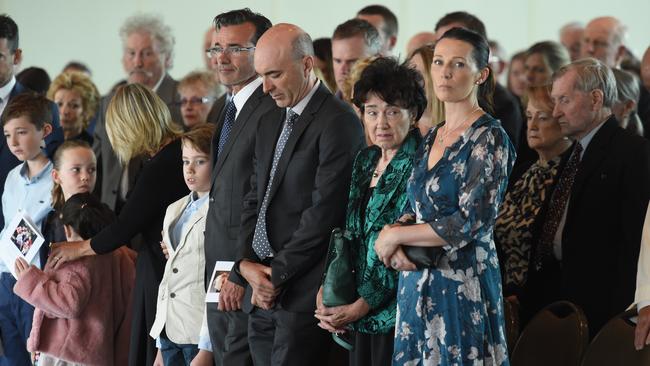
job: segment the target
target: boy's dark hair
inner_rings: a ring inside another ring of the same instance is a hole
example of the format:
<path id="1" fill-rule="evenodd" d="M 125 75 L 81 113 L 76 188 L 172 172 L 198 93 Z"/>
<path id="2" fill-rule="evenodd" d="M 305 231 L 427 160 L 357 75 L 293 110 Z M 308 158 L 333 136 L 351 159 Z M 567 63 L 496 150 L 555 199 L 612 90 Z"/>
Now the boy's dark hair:
<path id="1" fill-rule="evenodd" d="M 220 14 L 215 17 L 213 22 L 216 30 L 218 31 L 221 27 L 226 26 L 240 25 L 248 22 L 254 25 L 255 29 L 255 33 L 250 41 L 255 45 L 259 39 L 266 31 L 272 27 L 270 20 L 261 14 L 253 12 L 248 8 L 244 8 L 242 9 L 234 10 Z"/>
<path id="2" fill-rule="evenodd" d="M 19 36 L 18 27 L 11 17 L 6 14 L 0 14 L 0 38 L 3 38 L 7 40 L 7 47 L 13 55 L 19 46 Z"/>
<path id="3" fill-rule="evenodd" d="M 388 8 L 382 5 L 369 5 L 360 10 L 356 15 L 378 15 L 382 17 L 384 21 L 384 27 L 383 31 L 389 36 L 397 36 L 398 30 L 398 22 L 397 18 L 393 12 Z"/>
<path id="4" fill-rule="evenodd" d="M 484 24 L 479 18 L 474 15 L 464 11 L 459 11 L 455 12 L 449 13 L 440 18 L 435 27 L 435 31 L 437 31 L 442 27 L 446 26 L 453 23 L 460 23 L 465 28 L 475 32 L 487 39 L 486 29 Z"/>
<path id="5" fill-rule="evenodd" d="M 104 204 L 95 196 L 91 193 L 79 193 L 70 197 L 63 205 L 60 211 L 60 216 L 62 224 L 70 226 L 84 240 L 90 239 L 115 220 L 115 215 L 108 206 Z"/>
<path id="6" fill-rule="evenodd" d="M 52 122 L 52 114 L 49 100 L 43 96 L 33 92 L 27 92 L 18 95 L 10 100 L 3 113 L 1 119 L 3 128 L 9 120 L 25 116 L 29 119 L 31 123 L 35 125 L 38 130 L 42 130 L 46 123 L 51 124 Z"/>

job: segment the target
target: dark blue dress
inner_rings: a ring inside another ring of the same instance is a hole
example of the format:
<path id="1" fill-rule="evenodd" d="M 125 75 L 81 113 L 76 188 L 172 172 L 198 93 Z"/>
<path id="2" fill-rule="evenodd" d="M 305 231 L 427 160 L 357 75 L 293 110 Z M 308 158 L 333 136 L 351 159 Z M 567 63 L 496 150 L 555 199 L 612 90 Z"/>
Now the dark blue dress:
<path id="1" fill-rule="evenodd" d="M 395 343 L 393 358 L 394 365 L 509 365 L 505 335 L 499 266 L 493 236 L 493 228 L 515 158 L 514 149 L 507 135 L 497 120 L 486 114 L 479 118 L 454 144 L 447 148 L 439 162 L 429 171 L 427 164 L 430 148 L 434 142 L 439 126 L 431 130 L 417 153 L 407 191 L 411 209 L 417 223 L 427 223 L 449 244 L 444 247 L 444 253 L 437 267 L 402 273 L 399 279 Z"/>

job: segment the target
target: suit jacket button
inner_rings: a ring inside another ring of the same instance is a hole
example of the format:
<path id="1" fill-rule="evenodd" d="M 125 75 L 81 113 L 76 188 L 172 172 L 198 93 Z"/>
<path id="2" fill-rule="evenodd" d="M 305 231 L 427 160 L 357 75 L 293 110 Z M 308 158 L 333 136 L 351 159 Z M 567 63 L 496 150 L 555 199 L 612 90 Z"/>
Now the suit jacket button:
<path id="1" fill-rule="evenodd" d="M 283 274 L 279 277 L 283 280 L 285 280 L 287 276 L 285 275 L 287 274 Z"/>
<path id="2" fill-rule="evenodd" d="M 173 268 L 172 271 L 174 273 L 178 273 L 178 269 L 177 268 Z"/>
<path id="3" fill-rule="evenodd" d="M 170 298 L 175 298 L 175 293 L 171 293 L 170 296 Z"/>

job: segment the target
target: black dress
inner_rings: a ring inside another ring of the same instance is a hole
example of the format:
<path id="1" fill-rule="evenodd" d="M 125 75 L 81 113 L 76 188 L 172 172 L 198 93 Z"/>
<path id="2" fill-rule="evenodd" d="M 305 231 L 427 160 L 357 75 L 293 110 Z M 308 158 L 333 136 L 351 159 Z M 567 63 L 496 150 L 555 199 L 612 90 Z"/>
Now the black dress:
<path id="1" fill-rule="evenodd" d="M 91 239 L 91 247 L 98 254 L 104 254 L 130 242 L 136 235 L 141 234 L 143 244 L 137 248 L 136 277 L 133 298 L 133 319 L 130 344 L 129 365 L 137 366 L 153 364 L 156 354 L 155 340 L 148 335 L 155 318 L 158 287 L 164 273 L 165 259 L 160 246 L 162 224 L 167 206 L 189 193 L 182 174 L 181 143 L 179 139 L 166 146 L 152 158 L 145 163 L 116 221 Z"/>

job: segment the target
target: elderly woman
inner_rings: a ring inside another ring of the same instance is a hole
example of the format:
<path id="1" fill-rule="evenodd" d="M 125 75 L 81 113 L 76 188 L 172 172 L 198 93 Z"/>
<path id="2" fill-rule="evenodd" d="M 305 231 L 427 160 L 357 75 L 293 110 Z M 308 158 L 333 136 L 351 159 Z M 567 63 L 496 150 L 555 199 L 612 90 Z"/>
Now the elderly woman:
<path id="1" fill-rule="evenodd" d="M 167 206 L 189 193 L 182 174 L 180 130 L 172 120 L 166 104 L 151 90 L 135 82 L 119 88 L 108 105 L 106 126 L 109 139 L 121 162 L 126 163 L 133 157 L 139 155 L 148 157 L 130 194 L 116 221 L 89 240 L 56 244 L 50 256 L 57 266 L 83 256 L 108 253 L 130 242 L 139 234 L 143 237 L 137 249 L 136 280 L 134 290 L 129 365 L 152 365 L 156 355 L 155 341 L 147 336 L 155 317 L 158 287 L 163 274 L 165 259 L 160 246 L 162 223 Z"/>
<path id="2" fill-rule="evenodd" d="M 319 298 L 317 314 L 321 327 L 331 331 L 336 331 L 348 327 L 355 331 L 355 348 L 350 354 L 350 365 L 391 365 L 396 309 L 397 272 L 390 268 L 386 268 L 376 255 L 373 247 L 375 239 L 383 227 L 396 221 L 406 205 L 406 184 L 411 172 L 413 157 L 421 139 L 416 124 L 426 106 L 425 93 L 421 86 L 422 80 L 417 71 L 390 58 L 380 58 L 371 62 L 364 70 L 354 88 L 354 103 L 362 113 L 365 126 L 372 145 L 359 152 L 354 163 L 346 219 L 346 229 L 352 233 L 354 242 L 358 244 L 353 250 L 358 298 L 353 304 L 332 308 L 325 308 Z M 412 266 L 400 251 L 402 263 L 408 268 Z"/>
<path id="3" fill-rule="evenodd" d="M 637 77 L 633 73 L 618 69 L 612 69 L 616 80 L 617 92 L 617 99 L 612 107 L 612 112 L 616 117 L 621 127 L 628 130 L 633 133 L 640 136 L 644 136 L 644 129 L 642 123 L 638 114 L 637 107 L 640 96 L 640 83 Z"/>
<path id="4" fill-rule="evenodd" d="M 86 131 L 90 121 L 95 115 L 96 110 L 98 106 L 100 96 L 96 87 L 88 76 L 79 72 L 64 72 L 55 78 L 50 87 L 47 93 L 47 97 L 56 103 L 58 107 L 62 129 L 66 140 L 75 139 L 80 139 L 85 141 L 92 145 L 93 139 L 91 135 Z"/>
<path id="5" fill-rule="evenodd" d="M 509 188 L 499 212 L 494 231 L 495 241 L 500 252 L 505 295 L 519 298 L 526 282 L 533 247 L 536 242 L 541 210 L 549 196 L 558 175 L 562 154 L 570 148 L 571 142 L 562 133 L 557 119 L 553 117 L 553 104 L 547 86 L 538 86 L 527 89 L 528 104 L 526 110 L 528 144 L 537 154 L 538 158 L 528 170 Z"/>
<path id="6" fill-rule="evenodd" d="M 493 237 L 493 228 L 515 156 L 514 149 L 500 122 L 482 110 L 478 103 L 479 97 L 489 100 L 494 80 L 489 68 L 489 45 L 483 36 L 463 28 L 451 28 L 436 43 L 431 71 L 436 95 L 445 105 L 445 121 L 431 130 L 416 153 L 412 174 L 406 187 L 410 213 L 399 219 L 413 224 L 385 226 L 375 241 L 376 254 L 387 265 L 400 267 L 395 258 L 396 251 L 403 246 L 412 246 L 436 248 L 437 255 L 432 255 L 433 263 L 414 271 L 402 271 L 399 280 L 393 365 L 508 365 L 502 302 L 500 272 Z"/>
<path id="7" fill-rule="evenodd" d="M 421 74 L 424 80 L 424 87 L 427 98 L 427 107 L 422 116 L 417 122 L 418 127 L 422 136 L 426 135 L 432 127 L 438 124 L 444 120 L 444 106 L 436 96 L 433 88 L 433 84 L 430 71 L 433 59 L 433 55 L 434 45 L 425 45 L 413 51 L 413 52 L 406 61 Z"/>
<path id="8" fill-rule="evenodd" d="M 208 117 L 215 101 L 221 93 L 221 87 L 215 79 L 213 73 L 204 71 L 195 71 L 190 73 L 180 80 L 177 89 L 180 96 L 180 108 L 184 126 L 187 129 L 191 129 L 196 126 L 208 122 Z"/>

